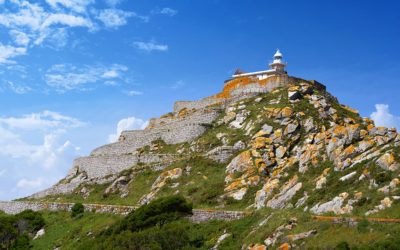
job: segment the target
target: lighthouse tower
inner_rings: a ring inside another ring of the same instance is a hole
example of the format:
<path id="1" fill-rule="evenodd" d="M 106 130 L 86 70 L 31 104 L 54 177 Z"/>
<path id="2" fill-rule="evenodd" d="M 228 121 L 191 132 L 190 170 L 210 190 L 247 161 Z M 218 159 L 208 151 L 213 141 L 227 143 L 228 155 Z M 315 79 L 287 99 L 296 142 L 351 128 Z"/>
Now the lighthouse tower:
<path id="1" fill-rule="evenodd" d="M 269 64 L 270 67 L 276 71 L 276 73 L 281 74 L 283 74 L 287 72 L 283 69 L 288 65 L 282 61 L 282 55 L 278 48 L 274 56 L 273 57 L 273 62 Z"/>
<path id="2" fill-rule="evenodd" d="M 235 78 L 248 76 L 246 77 L 256 77 L 260 80 L 262 80 L 270 76 L 277 75 L 282 75 L 286 74 L 285 68 L 287 65 L 282 59 L 282 55 L 278 49 L 273 57 L 273 62 L 269 64 L 269 65 L 271 69 L 261 71 L 246 73 L 238 68 L 232 77 Z"/>

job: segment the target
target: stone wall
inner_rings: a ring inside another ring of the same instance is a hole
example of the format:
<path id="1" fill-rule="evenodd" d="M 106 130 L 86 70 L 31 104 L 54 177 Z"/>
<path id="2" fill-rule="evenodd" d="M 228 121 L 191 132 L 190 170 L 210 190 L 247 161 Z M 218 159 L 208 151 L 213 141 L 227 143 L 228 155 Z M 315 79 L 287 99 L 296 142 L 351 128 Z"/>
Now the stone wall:
<path id="1" fill-rule="evenodd" d="M 175 102 L 173 109 L 173 112 L 178 112 L 183 109 L 187 108 L 188 110 L 205 108 L 207 106 L 215 104 L 220 102 L 224 102 L 225 100 L 226 99 L 207 98 L 209 97 L 194 101 L 181 101 Z"/>
<path id="2" fill-rule="evenodd" d="M 196 223 L 204 222 L 212 220 L 222 220 L 229 221 L 243 218 L 244 217 L 251 214 L 251 212 L 233 211 L 227 211 L 209 210 L 205 210 L 193 209 L 193 215 L 187 217 L 189 221 Z"/>
<path id="3" fill-rule="evenodd" d="M 79 172 L 85 172 L 89 179 L 94 178 L 102 178 L 108 175 L 112 175 L 117 174 L 124 170 L 128 169 L 134 166 L 139 162 L 146 164 L 149 164 L 155 162 L 161 162 L 171 160 L 177 155 L 169 154 L 145 154 L 141 155 L 133 154 L 124 154 L 122 155 L 104 155 L 84 157 L 79 158 L 75 159 L 73 165 L 78 167 Z"/>
<path id="4" fill-rule="evenodd" d="M 144 130 L 130 130 L 124 131 L 120 134 L 125 140 L 105 145 L 95 149 L 90 154 L 94 156 L 103 155 L 115 155 L 132 154 L 139 148 L 149 145 L 153 141 L 159 139 L 163 140 L 168 144 L 173 144 L 185 142 L 188 142 L 202 135 L 210 124 L 219 116 L 220 112 L 219 110 L 211 110 L 211 111 L 181 119 L 175 122 L 172 122 L 161 127 Z"/>
<path id="5" fill-rule="evenodd" d="M 27 209 L 31 209 L 34 211 L 46 210 L 57 211 L 57 210 L 70 211 L 74 203 L 39 202 L 12 201 L 8 202 L 0 202 L 0 210 L 1 210 L 8 214 L 16 214 L 21 212 Z M 197 223 L 201 222 L 205 222 L 211 220 L 222 220 L 229 221 L 242 218 L 246 216 L 251 214 L 251 212 L 233 211 L 202 210 L 198 209 L 192 209 L 193 215 L 187 217 L 189 221 Z M 111 205 L 93 204 L 83 204 L 85 211 L 90 211 L 98 213 L 103 213 L 118 214 L 125 215 L 132 211 L 138 207 L 132 206 Z"/>

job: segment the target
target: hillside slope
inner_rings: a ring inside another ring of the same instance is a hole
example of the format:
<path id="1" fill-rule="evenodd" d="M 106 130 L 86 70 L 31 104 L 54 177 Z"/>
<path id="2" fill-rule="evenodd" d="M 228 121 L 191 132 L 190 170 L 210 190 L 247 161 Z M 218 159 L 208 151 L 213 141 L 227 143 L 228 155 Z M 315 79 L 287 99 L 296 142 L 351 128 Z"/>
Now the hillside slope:
<path id="1" fill-rule="evenodd" d="M 225 210 L 241 210 L 256 211 L 259 220 L 252 219 L 252 228 L 261 228 L 257 224 L 270 213 L 285 214 L 286 218 L 274 219 L 276 224 L 292 225 L 287 216 L 293 215 L 302 216 L 318 215 L 399 218 L 399 192 L 400 137 L 395 128 L 375 127 L 372 120 L 360 117 L 357 111 L 341 104 L 325 90 L 325 86 L 319 83 L 286 76 L 281 76 L 263 82 L 245 77 L 228 81 L 222 93 L 194 102 L 176 102 L 173 112 L 151 120 L 149 127 L 142 131 L 124 131 L 117 143 L 106 145 L 94 150 L 90 156 L 75 160 L 74 165 L 67 177 L 51 188 L 21 200 L 94 203 L 140 206 L 160 197 L 181 194 L 193 203 L 194 208 Z M 263 244 L 278 246 L 286 240 L 281 228 L 272 228 Z M 310 223 L 304 235 L 298 235 L 301 239 L 315 234 Z"/>

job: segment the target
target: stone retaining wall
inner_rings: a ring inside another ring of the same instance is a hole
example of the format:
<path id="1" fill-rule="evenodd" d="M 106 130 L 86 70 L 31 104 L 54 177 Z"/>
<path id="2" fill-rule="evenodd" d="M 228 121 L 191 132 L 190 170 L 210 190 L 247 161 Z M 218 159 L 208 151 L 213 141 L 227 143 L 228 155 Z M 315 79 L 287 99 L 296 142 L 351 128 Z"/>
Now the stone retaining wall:
<path id="1" fill-rule="evenodd" d="M 103 155 L 115 155 L 130 154 L 134 153 L 136 149 L 149 145 L 153 141 L 159 139 L 163 140 L 168 144 L 175 144 L 184 142 L 188 142 L 202 135 L 210 124 L 219 116 L 220 112 L 219 110 L 210 110 L 212 111 L 206 112 L 201 115 L 193 117 L 190 116 L 175 122 L 172 122 L 161 127 L 143 130 L 133 130 L 123 131 L 120 135 L 126 139 L 122 141 L 105 145 L 95 149 L 90 154 L 94 156 Z"/>
<path id="2" fill-rule="evenodd" d="M 21 212 L 27 209 L 31 209 L 34 211 L 46 210 L 57 211 L 57 210 L 70 211 L 74 203 L 39 202 L 13 201 L 8 202 L 0 202 L 0 210 L 1 210 L 8 214 L 16 214 Z M 189 221 L 197 223 L 204 222 L 211 220 L 222 220 L 229 221 L 242 218 L 246 216 L 251 214 L 251 212 L 231 211 L 204 210 L 198 209 L 192 209 L 193 215 L 187 217 Z M 126 215 L 138 207 L 133 206 L 110 205 L 94 204 L 83 204 L 85 211 L 90 211 L 98 213 L 105 213 Z"/>
<path id="3" fill-rule="evenodd" d="M 73 161 L 73 166 L 78 166 L 79 172 L 86 172 L 88 178 L 102 178 L 109 175 L 117 174 L 124 170 L 128 169 L 134 166 L 139 162 L 141 162 L 145 164 L 149 164 L 155 162 L 162 162 L 171 160 L 177 155 L 171 154 L 153 154 L 139 155 L 123 154 L 118 156 L 114 155 L 104 155 L 84 157 L 78 158 Z"/>

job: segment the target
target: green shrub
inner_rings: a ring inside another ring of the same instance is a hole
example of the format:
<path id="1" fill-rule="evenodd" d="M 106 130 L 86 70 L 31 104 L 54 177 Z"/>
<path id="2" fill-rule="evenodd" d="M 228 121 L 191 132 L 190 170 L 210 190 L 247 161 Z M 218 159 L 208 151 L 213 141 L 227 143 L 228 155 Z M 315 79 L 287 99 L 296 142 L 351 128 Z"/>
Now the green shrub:
<path id="1" fill-rule="evenodd" d="M 338 243 L 334 249 L 335 250 L 350 250 L 350 246 L 349 245 L 346 241 L 341 241 L 343 242 Z"/>
<path id="2" fill-rule="evenodd" d="M 82 215 L 84 211 L 84 205 L 83 207 L 82 203 L 75 203 L 73 207 L 71 209 L 71 217 L 77 217 L 78 215 Z"/>
<path id="3" fill-rule="evenodd" d="M 15 250 L 22 250 L 31 249 L 32 247 L 32 243 L 31 245 L 30 239 L 27 233 L 23 233 L 25 234 L 20 235 L 13 243 L 10 248 L 10 249 Z"/>
<path id="4" fill-rule="evenodd" d="M 358 222 L 357 225 L 357 230 L 361 233 L 366 233 L 368 231 L 368 227 L 369 227 L 371 223 L 367 220 L 362 220 Z"/>
<path id="5" fill-rule="evenodd" d="M 116 228 L 117 232 L 125 230 L 135 231 L 157 225 L 161 227 L 166 223 L 170 221 L 176 220 L 184 215 L 192 213 L 192 204 L 187 202 L 182 196 L 178 195 L 163 197 L 155 200 L 146 205 L 144 205 L 128 214 L 122 221 L 120 225 Z"/>
<path id="6" fill-rule="evenodd" d="M 26 210 L 25 210 L 15 215 L 17 219 L 27 221 L 28 225 L 28 227 L 27 229 L 31 232 L 37 231 L 44 227 L 45 223 L 45 221 L 42 215 L 38 212 L 36 212 L 30 209 Z"/>

